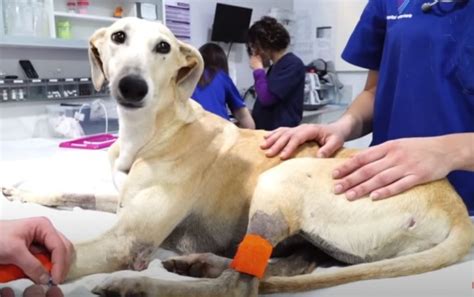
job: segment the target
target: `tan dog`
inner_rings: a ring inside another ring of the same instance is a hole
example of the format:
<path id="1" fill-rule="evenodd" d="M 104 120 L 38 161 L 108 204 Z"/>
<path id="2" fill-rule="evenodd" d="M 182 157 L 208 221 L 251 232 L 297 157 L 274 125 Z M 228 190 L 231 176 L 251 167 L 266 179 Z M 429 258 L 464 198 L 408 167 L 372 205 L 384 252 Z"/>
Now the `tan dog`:
<path id="1" fill-rule="evenodd" d="M 468 253 L 474 241 L 473 227 L 462 201 L 446 180 L 418 187 L 390 199 L 374 202 L 369 198 L 351 202 L 332 193 L 331 171 L 345 159 L 300 158 L 316 156 L 316 144 L 307 144 L 298 151 L 297 158 L 281 163 L 278 158 L 267 159 L 259 147 L 265 131 L 240 130 L 234 125 L 205 111 L 189 98 L 203 70 L 203 62 L 197 50 L 178 41 L 164 25 L 126 17 L 106 29 L 99 29 L 90 40 L 93 82 L 99 89 L 105 80 L 109 81 L 112 94 L 117 101 L 120 120 L 119 140 L 110 151 L 114 180 L 120 192 L 118 223 L 112 229 L 95 240 L 75 245 L 76 256 L 69 275 L 69 280 L 90 274 L 110 272 L 128 267 L 146 259 L 154 248 L 161 246 L 182 253 L 208 253 L 232 257 L 238 244 L 246 233 L 257 234 L 267 239 L 273 246 L 298 236 L 338 260 L 353 265 L 325 273 L 287 276 L 311 271 L 316 263 L 299 261 L 302 266 L 289 268 L 287 261 L 269 268 L 265 279 L 260 282 L 254 277 L 228 269 L 229 259 L 208 254 L 192 255 L 165 261 L 165 268 L 178 273 L 216 278 L 185 282 L 168 282 L 147 278 L 119 279 L 108 281 L 93 291 L 105 296 L 255 296 L 259 293 L 310 290 L 365 279 L 392 277 L 426 272 L 455 263 Z M 41 203 L 49 205 L 63 205 L 65 196 L 41 197 Z M 26 201 L 39 201 L 32 196 L 19 197 L 19 192 L 5 189 L 4 193 Z M 351 151 L 341 150 L 336 157 L 351 156 Z M 285 276 L 270 276 L 280 273 Z"/>

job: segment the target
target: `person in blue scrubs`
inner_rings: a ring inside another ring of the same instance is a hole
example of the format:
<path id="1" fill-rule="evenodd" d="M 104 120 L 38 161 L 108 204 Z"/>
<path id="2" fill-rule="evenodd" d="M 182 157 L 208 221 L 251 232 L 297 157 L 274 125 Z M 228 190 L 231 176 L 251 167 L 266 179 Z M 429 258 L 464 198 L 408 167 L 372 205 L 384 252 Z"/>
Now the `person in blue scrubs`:
<path id="1" fill-rule="evenodd" d="M 294 127 L 300 124 L 302 119 L 304 94 L 305 74 L 305 67 L 302 61 L 295 55 L 287 50 L 290 43 L 290 36 L 287 30 L 276 19 L 269 17 L 264 17 L 255 23 L 249 28 L 247 45 L 250 56 L 250 65 L 253 70 L 253 74 L 255 81 L 255 89 L 257 96 L 254 106 L 252 110 L 252 115 L 255 121 L 257 129 L 273 130 L 279 127 Z M 272 64 L 266 72 L 265 67 L 271 64 Z"/>
<path id="2" fill-rule="evenodd" d="M 426 0 L 400 0 L 394 1 L 370 0 L 342 55 L 346 61 L 369 70 L 365 89 L 354 101 L 345 114 L 336 122 L 326 125 L 306 125 L 291 129 L 279 129 L 267 135 L 262 148 L 267 150 L 267 156 L 279 155 L 284 159 L 290 157 L 297 147 L 306 141 L 314 140 L 320 143 L 319 157 L 329 157 L 348 140 L 357 138 L 372 132 L 373 140 L 370 148 L 358 154 L 333 172 L 335 182 L 334 193 L 344 193 L 350 201 L 368 194 L 374 200 L 386 198 L 420 184 L 447 177 L 464 201 L 470 214 L 474 216 L 474 17 L 474 1 L 461 1 L 433 5 L 429 11 L 422 11 L 421 7 Z"/>
<path id="3" fill-rule="evenodd" d="M 203 58 L 205 69 L 191 98 L 201 104 L 204 109 L 225 119 L 230 120 L 228 109 L 237 120 L 237 124 L 242 128 L 255 129 L 255 124 L 245 104 L 243 99 L 228 74 L 228 67 L 227 58 L 223 50 L 219 45 L 212 43 L 208 43 L 198 48 Z"/>

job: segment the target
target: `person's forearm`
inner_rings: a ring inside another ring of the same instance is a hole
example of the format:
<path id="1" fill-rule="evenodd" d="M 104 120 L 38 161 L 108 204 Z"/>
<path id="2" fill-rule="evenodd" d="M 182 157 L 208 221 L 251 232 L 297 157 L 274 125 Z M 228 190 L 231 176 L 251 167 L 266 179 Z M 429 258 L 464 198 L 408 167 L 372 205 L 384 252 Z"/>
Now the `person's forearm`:
<path id="1" fill-rule="evenodd" d="M 352 140 L 364 136 L 372 131 L 372 125 L 375 95 L 378 78 L 378 72 L 374 71 L 369 71 L 369 72 L 365 88 L 355 99 L 343 116 L 333 124 L 337 126 L 343 133 L 345 137 L 345 140 Z"/>
<path id="2" fill-rule="evenodd" d="M 352 127 L 348 131 L 346 136 L 346 140 L 350 140 L 358 138 L 364 136 L 372 131 L 372 125 L 374 104 L 374 100 L 375 94 L 370 91 L 365 90 L 356 98 L 347 111 L 341 120 L 345 121 Z"/>
<path id="3" fill-rule="evenodd" d="M 250 113 L 246 107 L 243 107 L 233 112 L 234 117 L 237 119 L 239 127 L 249 129 L 255 129 L 255 123 Z"/>
<path id="4" fill-rule="evenodd" d="M 263 106 L 268 106 L 272 105 L 277 102 L 277 98 L 269 91 L 268 86 L 268 82 L 266 76 L 265 70 L 263 69 L 256 69 L 253 73 L 255 81 L 255 90 L 257 94 L 258 99 Z"/>
<path id="5" fill-rule="evenodd" d="M 440 144 L 444 150 L 450 156 L 447 159 L 452 161 L 451 167 L 452 171 L 455 170 L 461 170 L 474 171 L 474 133 L 459 133 L 457 134 L 452 134 L 441 136 L 439 136 Z"/>

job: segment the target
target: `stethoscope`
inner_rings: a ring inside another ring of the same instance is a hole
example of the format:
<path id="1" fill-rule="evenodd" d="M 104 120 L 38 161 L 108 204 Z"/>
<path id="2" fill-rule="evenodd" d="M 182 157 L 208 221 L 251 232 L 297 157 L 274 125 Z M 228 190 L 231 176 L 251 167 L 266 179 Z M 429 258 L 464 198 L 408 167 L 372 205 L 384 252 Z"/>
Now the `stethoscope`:
<path id="1" fill-rule="evenodd" d="M 470 0 L 435 0 L 432 2 L 427 2 L 422 4 L 421 8 L 424 13 L 430 12 L 433 8 L 435 6 L 439 4 L 440 3 L 444 3 L 463 2 L 467 2 Z"/>

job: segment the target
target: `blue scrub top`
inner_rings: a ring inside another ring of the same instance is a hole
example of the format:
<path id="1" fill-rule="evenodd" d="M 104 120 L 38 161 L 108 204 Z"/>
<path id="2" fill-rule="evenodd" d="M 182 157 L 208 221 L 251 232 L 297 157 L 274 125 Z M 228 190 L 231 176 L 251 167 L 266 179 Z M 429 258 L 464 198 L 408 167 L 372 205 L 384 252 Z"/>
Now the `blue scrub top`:
<path id="1" fill-rule="evenodd" d="M 217 115 L 225 119 L 229 120 L 229 116 L 227 106 L 232 112 L 246 106 L 235 85 L 227 74 L 222 71 L 218 71 L 212 81 L 207 85 L 203 87 L 197 86 L 191 97 L 193 99 L 202 105 L 204 109 Z"/>
<path id="2" fill-rule="evenodd" d="M 379 71 L 379 79 L 376 92 L 373 125 L 373 146 L 388 140 L 409 137 L 436 136 L 453 133 L 474 132 L 474 1 L 458 3 L 439 3 L 428 13 L 422 13 L 421 6 L 427 0 L 370 0 L 342 55 L 345 60 L 360 67 Z M 463 199 L 469 210 L 470 215 L 474 215 L 474 172 L 456 171 L 449 174 L 448 178 Z"/>
<path id="3" fill-rule="evenodd" d="M 252 113 L 257 129 L 272 130 L 281 127 L 295 127 L 301 123 L 303 112 L 304 89 L 305 81 L 305 66 L 301 59 L 292 53 L 287 53 L 271 66 L 267 73 L 267 78 L 268 88 L 272 95 L 277 98 L 277 102 L 269 106 L 263 106 L 257 98 L 253 108 Z"/>

